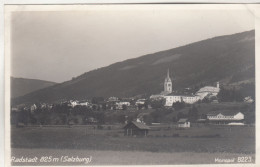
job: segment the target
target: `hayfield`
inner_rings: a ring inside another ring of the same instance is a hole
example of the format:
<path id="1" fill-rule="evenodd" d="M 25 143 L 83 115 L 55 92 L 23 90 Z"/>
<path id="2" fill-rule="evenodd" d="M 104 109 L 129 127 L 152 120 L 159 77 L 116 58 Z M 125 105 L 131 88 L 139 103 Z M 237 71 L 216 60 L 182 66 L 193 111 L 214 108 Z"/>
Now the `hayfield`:
<path id="1" fill-rule="evenodd" d="M 222 126 L 194 127 L 184 130 L 169 127 L 161 128 L 152 128 L 147 137 L 129 137 L 123 136 L 123 130 L 118 127 L 107 128 L 101 129 L 93 128 L 93 126 L 81 126 L 79 127 L 41 127 L 43 128 L 35 127 L 17 128 L 13 127 L 12 129 L 11 148 L 46 148 L 69 149 L 80 149 L 103 150 L 126 151 L 139 151 L 162 152 L 207 152 L 215 153 L 216 152 L 241 153 L 255 153 L 255 127 L 239 126 Z"/>

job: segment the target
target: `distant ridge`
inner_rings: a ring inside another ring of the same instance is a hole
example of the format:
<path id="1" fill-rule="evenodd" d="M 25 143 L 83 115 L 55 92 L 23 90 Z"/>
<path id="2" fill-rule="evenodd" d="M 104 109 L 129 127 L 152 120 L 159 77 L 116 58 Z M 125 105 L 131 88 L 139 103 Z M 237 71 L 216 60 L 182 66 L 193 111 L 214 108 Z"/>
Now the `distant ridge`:
<path id="1" fill-rule="evenodd" d="M 90 98 L 95 96 L 110 97 L 108 96 L 129 97 L 140 95 L 148 96 L 162 91 L 164 78 L 169 67 L 171 77 L 173 81 L 173 89 L 182 89 L 188 87 L 195 89 L 204 85 L 211 85 L 218 81 L 224 84 L 254 83 L 255 73 L 255 30 L 243 32 L 235 34 L 216 37 L 193 43 L 180 47 L 142 56 L 140 57 L 119 62 L 83 74 L 69 81 L 32 92 L 22 97 L 13 99 L 13 103 L 17 104 L 22 103 L 47 102 L 54 102 L 63 99 L 81 99 Z"/>
<path id="2" fill-rule="evenodd" d="M 57 83 L 53 82 L 41 80 L 34 79 L 20 78 L 11 77 L 11 98 L 13 98 L 25 95 L 34 91 L 51 86 Z"/>

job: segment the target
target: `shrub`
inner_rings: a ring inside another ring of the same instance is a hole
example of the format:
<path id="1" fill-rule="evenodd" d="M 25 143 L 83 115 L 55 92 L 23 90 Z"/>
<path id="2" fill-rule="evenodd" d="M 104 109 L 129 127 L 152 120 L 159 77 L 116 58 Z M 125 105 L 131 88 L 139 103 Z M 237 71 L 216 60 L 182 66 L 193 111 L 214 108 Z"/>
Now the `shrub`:
<path id="1" fill-rule="evenodd" d="M 99 125 L 98 124 L 97 129 L 101 130 L 105 128 L 101 125 Z"/>
<path id="2" fill-rule="evenodd" d="M 179 134 L 173 134 L 172 137 L 179 137 Z"/>
<path id="3" fill-rule="evenodd" d="M 112 134 L 112 137 L 119 137 L 119 134 Z"/>

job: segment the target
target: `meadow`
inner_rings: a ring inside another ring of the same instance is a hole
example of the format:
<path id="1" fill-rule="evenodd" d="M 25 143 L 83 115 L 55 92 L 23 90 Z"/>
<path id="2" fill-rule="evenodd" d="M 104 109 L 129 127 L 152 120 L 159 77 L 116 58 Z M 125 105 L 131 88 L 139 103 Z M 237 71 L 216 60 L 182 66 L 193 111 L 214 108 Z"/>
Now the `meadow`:
<path id="1" fill-rule="evenodd" d="M 184 130 L 175 128 L 175 125 L 167 125 L 156 127 L 152 127 L 147 137 L 127 137 L 123 135 L 122 125 L 112 126 L 107 125 L 99 129 L 89 126 L 76 126 L 72 127 L 58 126 L 34 127 L 28 127 L 20 128 L 12 127 L 11 132 L 11 139 L 12 155 L 19 156 L 32 153 L 39 156 L 49 154 L 46 152 L 51 152 L 58 156 L 64 155 L 64 150 L 70 154 L 78 155 L 93 154 L 96 158 L 94 164 L 100 164 L 107 163 L 107 153 L 112 152 L 108 155 L 120 154 L 120 161 L 114 164 L 128 164 L 132 161 L 129 159 L 138 159 L 143 156 L 139 161 L 131 162 L 137 164 L 144 164 L 149 163 L 151 157 L 156 164 L 178 164 L 201 163 L 214 163 L 214 157 L 224 156 L 225 157 L 236 157 L 240 155 L 251 155 L 254 159 L 255 147 L 255 128 L 252 126 L 197 126 Z M 177 157 L 181 155 L 185 156 L 191 154 L 191 159 L 181 158 L 176 161 L 172 161 L 172 157 Z M 116 162 L 115 158 L 111 157 L 111 163 Z"/>

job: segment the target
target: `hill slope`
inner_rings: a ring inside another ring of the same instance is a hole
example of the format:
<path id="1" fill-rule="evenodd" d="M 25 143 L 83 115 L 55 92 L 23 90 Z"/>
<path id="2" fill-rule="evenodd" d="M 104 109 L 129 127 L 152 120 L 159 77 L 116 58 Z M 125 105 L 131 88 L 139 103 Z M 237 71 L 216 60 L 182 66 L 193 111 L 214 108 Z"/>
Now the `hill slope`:
<path id="1" fill-rule="evenodd" d="M 52 86 L 57 83 L 47 81 L 32 79 L 21 78 L 17 78 L 11 77 L 11 98 L 13 98 L 25 95 L 34 91 L 51 86 Z"/>
<path id="2" fill-rule="evenodd" d="M 217 81 L 221 81 L 221 83 L 237 83 L 241 81 L 247 81 L 254 82 L 255 68 L 255 34 L 254 30 L 231 35 L 216 37 L 173 49 L 163 51 L 116 63 L 109 66 L 88 72 L 77 77 L 75 79 L 40 90 L 14 100 L 15 103 L 22 103 L 38 101 L 52 102 L 61 99 L 82 99 L 97 96 L 107 97 L 112 96 L 126 97 L 144 94 L 148 95 L 162 91 L 164 79 L 168 67 L 170 71 L 170 76 L 173 80 L 173 90 L 189 87 L 195 88 L 208 84 L 212 84 Z"/>

